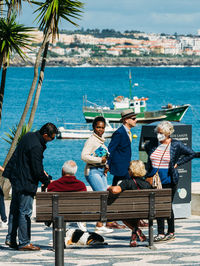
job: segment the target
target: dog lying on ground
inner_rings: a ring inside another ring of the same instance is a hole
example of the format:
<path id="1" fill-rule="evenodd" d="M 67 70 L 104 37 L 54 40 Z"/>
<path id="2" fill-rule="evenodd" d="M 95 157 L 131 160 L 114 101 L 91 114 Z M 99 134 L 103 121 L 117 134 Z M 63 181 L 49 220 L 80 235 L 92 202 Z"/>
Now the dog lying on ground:
<path id="1" fill-rule="evenodd" d="M 65 244 L 66 246 L 73 245 L 92 245 L 107 244 L 104 242 L 104 238 L 100 235 L 96 233 L 92 232 L 83 232 L 82 230 L 78 229 L 69 229 L 66 231 Z"/>

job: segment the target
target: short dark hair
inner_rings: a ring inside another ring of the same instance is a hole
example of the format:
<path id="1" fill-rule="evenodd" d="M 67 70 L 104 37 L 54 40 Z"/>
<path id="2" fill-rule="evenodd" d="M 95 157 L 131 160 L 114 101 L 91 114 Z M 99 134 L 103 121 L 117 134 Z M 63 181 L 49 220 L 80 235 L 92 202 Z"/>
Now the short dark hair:
<path id="1" fill-rule="evenodd" d="M 94 129 L 99 121 L 104 123 L 105 125 L 106 123 L 106 121 L 104 117 L 100 116 L 96 117 L 95 118 L 93 121 L 92 125 L 93 129 Z"/>
<path id="2" fill-rule="evenodd" d="M 39 131 L 41 135 L 47 134 L 49 137 L 52 137 L 53 134 L 58 134 L 58 130 L 56 126 L 52 123 L 49 122 L 47 123 L 41 127 Z"/>

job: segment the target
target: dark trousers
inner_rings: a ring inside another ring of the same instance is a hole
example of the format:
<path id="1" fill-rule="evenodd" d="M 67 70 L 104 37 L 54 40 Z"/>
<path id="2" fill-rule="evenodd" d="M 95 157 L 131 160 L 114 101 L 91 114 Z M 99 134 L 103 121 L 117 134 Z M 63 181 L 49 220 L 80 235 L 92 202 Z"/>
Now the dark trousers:
<path id="1" fill-rule="evenodd" d="M 4 195 L 4 194 L 1 187 L 0 188 L 0 214 L 2 222 L 7 222 L 7 218 L 5 210 Z"/>
<path id="2" fill-rule="evenodd" d="M 19 246 L 19 247 L 23 247 L 29 244 L 30 244 L 31 234 L 31 217 L 32 213 L 33 201 L 34 197 L 31 195 L 26 195 L 15 191 L 15 188 L 12 187 L 13 191 L 12 194 L 12 198 L 10 206 L 10 210 L 8 226 L 8 233 L 6 237 L 6 240 L 14 244 L 17 242 L 17 234 L 18 232 Z"/>
<path id="3" fill-rule="evenodd" d="M 167 219 L 168 226 L 168 230 L 167 233 L 174 233 L 175 229 L 174 222 L 174 216 L 173 209 L 171 209 L 171 217 Z M 164 229 L 165 219 L 163 218 L 158 218 L 157 221 L 158 230 L 158 234 L 165 234 Z M 167 188 L 171 188 L 172 190 L 172 201 L 173 203 L 174 196 L 177 189 L 177 184 L 162 184 L 163 189 Z"/>
<path id="4" fill-rule="evenodd" d="M 116 186 L 117 184 L 120 180 L 129 179 L 130 177 L 128 171 L 127 174 L 123 176 L 117 176 L 115 175 L 113 179 L 112 186 Z"/>

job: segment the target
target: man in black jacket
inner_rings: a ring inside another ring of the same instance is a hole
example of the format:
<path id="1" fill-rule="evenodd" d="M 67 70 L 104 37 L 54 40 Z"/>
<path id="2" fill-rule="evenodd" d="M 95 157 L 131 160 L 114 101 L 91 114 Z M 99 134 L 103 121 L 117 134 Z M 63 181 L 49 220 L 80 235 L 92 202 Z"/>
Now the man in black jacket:
<path id="1" fill-rule="evenodd" d="M 26 133 L 17 146 L 2 175 L 10 180 L 12 187 L 12 198 L 10 208 L 8 228 L 8 233 L 5 243 L 12 248 L 22 251 L 30 250 L 35 251 L 41 248 L 34 246 L 30 243 L 31 231 L 31 222 L 30 218 L 32 214 L 33 200 L 37 190 L 39 181 L 46 186 L 50 183 L 50 176 L 43 170 L 43 152 L 45 151 L 47 142 L 52 141 L 57 133 L 57 129 L 55 125 L 51 123 L 46 123 L 39 131 Z M 19 247 L 16 240 L 17 235 L 17 229 L 18 233 Z"/>

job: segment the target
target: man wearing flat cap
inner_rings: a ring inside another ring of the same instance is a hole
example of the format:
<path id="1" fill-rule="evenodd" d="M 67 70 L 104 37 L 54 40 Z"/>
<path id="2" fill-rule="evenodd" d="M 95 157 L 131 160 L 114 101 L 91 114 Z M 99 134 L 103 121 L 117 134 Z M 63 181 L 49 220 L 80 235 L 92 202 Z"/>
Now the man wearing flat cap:
<path id="1" fill-rule="evenodd" d="M 113 186 L 117 185 L 118 181 L 124 179 L 129 178 L 129 174 L 128 172 L 129 166 L 131 159 L 131 147 L 132 135 L 130 130 L 131 128 L 136 126 L 136 115 L 131 108 L 126 110 L 124 110 L 121 114 L 121 122 L 124 124 L 116 130 L 113 135 L 110 143 L 108 147 L 108 148 L 110 155 L 108 161 L 109 169 L 110 173 L 114 176 L 112 184 Z"/>

